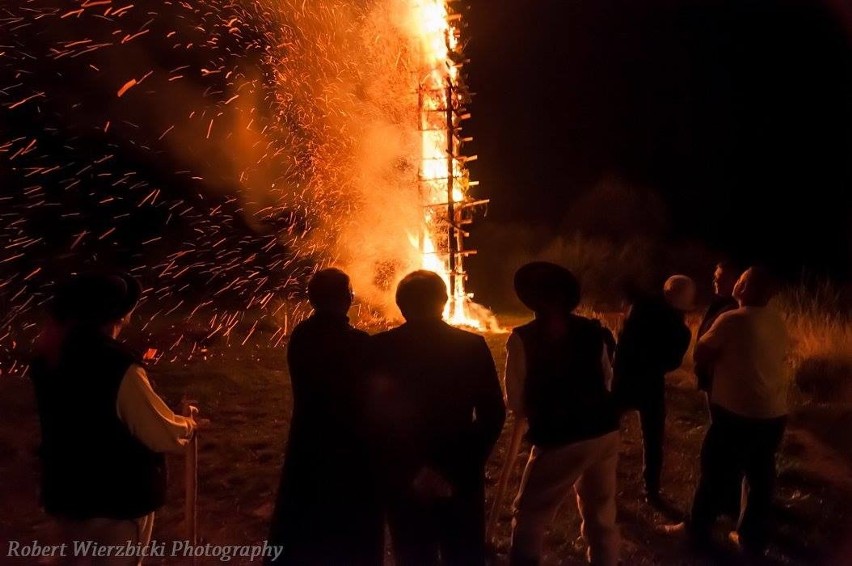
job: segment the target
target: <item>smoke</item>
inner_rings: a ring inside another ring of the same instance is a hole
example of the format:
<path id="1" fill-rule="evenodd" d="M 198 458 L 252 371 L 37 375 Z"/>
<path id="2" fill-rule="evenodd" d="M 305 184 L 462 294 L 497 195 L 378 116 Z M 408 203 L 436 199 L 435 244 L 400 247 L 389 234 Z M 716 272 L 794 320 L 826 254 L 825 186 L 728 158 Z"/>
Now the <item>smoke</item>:
<path id="1" fill-rule="evenodd" d="M 416 27 L 418 0 L 211 0 L 189 3 L 138 2 L 132 5 L 34 0 L 25 6 L 4 2 L 0 27 L 8 38 L 0 60 L 0 104 L 5 112 L 0 151 L 13 159 L 3 174 L 6 224 L 0 231 L 2 242 L 31 246 L 28 254 L 4 251 L 0 295 L 14 303 L 62 269 L 45 269 L 29 280 L 25 276 L 62 258 L 67 267 L 111 260 L 149 280 L 161 299 L 201 287 L 206 296 L 237 295 L 243 307 L 267 303 L 270 293 L 286 297 L 297 290 L 307 271 L 333 263 L 351 274 L 357 296 L 392 315 L 391 289 L 406 272 L 419 266 L 420 257 L 412 241 L 424 221 L 418 179 L 421 152 L 416 99 L 424 55 Z M 57 221 L 34 221 L 48 210 L 62 211 Z"/>

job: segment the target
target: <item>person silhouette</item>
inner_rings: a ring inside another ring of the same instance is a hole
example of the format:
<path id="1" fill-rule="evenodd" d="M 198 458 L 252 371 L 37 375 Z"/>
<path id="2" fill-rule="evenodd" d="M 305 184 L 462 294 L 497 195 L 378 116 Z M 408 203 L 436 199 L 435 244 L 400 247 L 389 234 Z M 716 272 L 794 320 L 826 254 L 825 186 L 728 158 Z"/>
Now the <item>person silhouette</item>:
<path id="1" fill-rule="evenodd" d="M 339 269 L 319 270 L 308 283 L 308 296 L 314 311 L 310 317 L 296 326 L 288 343 L 287 358 L 293 394 L 293 412 L 279 489 L 270 528 L 269 544 L 284 546 L 281 556 L 266 563 L 309 565 L 314 564 L 381 565 L 383 556 L 384 534 L 382 512 L 373 473 L 365 413 L 367 409 L 366 367 L 369 335 L 349 325 L 347 314 L 354 300 L 349 277 Z"/>
<path id="2" fill-rule="evenodd" d="M 65 542 L 90 540 L 104 546 L 149 544 L 156 512 L 166 501 L 166 470 L 164 453 L 182 453 L 197 426 L 195 419 L 174 414 L 152 388 L 142 360 L 117 338 L 129 324 L 142 292 L 139 282 L 128 273 L 103 271 L 77 275 L 59 285 L 50 304 L 48 321 L 38 340 L 31 370 L 41 428 L 41 498 L 46 512 L 59 520 Z M 110 558 L 109 564 L 139 565 L 140 558 L 134 556 Z"/>
<path id="3" fill-rule="evenodd" d="M 783 437 L 787 421 L 790 372 L 787 364 L 791 343 L 783 318 L 769 303 L 779 288 L 768 269 L 752 266 L 741 275 L 732 292 L 740 307 L 722 314 L 697 343 L 695 357 L 713 372 L 713 387 L 710 393 L 711 423 L 705 437 L 701 452 L 700 477 L 688 523 L 667 527 L 671 531 L 685 530 L 699 542 L 707 542 L 713 524 L 719 515 L 727 511 L 728 495 L 746 480 L 744 503 L 734 537 L 746 552 L 759 556 L 765 552 L 769 539 L 776 474 L 776 455 Z"/>
<path id="4" fill-rule="evenodd" d="M 505 413 L 500 386 L 494 362 L 487 344 L 481 336 L 455 328 L 441 319 L 448 298 L 446 284 L 435 272 L 417 271 L 406 276 L 398 285 L 395 299 L 406 321 L 402 325 L 373 337 L 373 374 L 383 397 L 374 404 L 383 415 L 386 438 L 387 517 L 396 564 L 402 566 L 439 563 L 469 566 L 483 565 L 485 560 L 484 466 L 503 427 Z"/>
<path id="5" fill-rule="evenodd" d="M 717 264 L 713 278 L 714 297 L 703 317 L 696 334 L 696 340 L 700 340 L 709 330 L 720 316 L 726 312 L 738 308 L 737 300 L 733 296 L 733 291 L 736 283 L 742 272 L 742 268 L 737 267 L 732 261 L 722 261 Z M 712 384 L 712 373 L 707 369 L 696 363 L 695 370 L 699 389 L 709 394 Z"/>
<path id="6" fill-rule="evenodd" d="M 662 296 L 643 297 L 633 302 L 619 337 L 614 362 L 614 391 L 623 410 L 636 409 L 639 413 L 643 439 L 644 459 L 643 476 L 647 500 L 654 505 L 663 505 L 660 494 L 666 417 L 665 396 L 665 374 L 680 367 L 691 341 L 691 332 L 685 321 L 685 314 L 693 309 L 696 290 L 695 282 L 685 275 L 673 275 L 665 281 Z"/>
<path id="7" fill-rule="evenodd" d="M 581 317 L 573 312 L 580 302 L 580 284 L 569 270 L 552 263 L 534 262 L 521 267 L 515 275 L 515 290 L 522 302 L 535 313 L 535 320 L 513 330 L 508 341 L 505 380 L 506 402 L 518 422 L 528 424 L 527 438 L 532 448 L 515 503 L 510 558 L 511 564 L 520 566 L 540 563 L 545 530 L 565 496 L 573 487 L 582 520 L 582 534 L 588 545 L 588 558 L 592 564 L 614 565 L 618 563 L 620 538 L 616 522 L 616 469 L 620 444 L 618 407 L 610 391 L 612 379 L 609 350 L 612 335 L 596 320 Z"/>

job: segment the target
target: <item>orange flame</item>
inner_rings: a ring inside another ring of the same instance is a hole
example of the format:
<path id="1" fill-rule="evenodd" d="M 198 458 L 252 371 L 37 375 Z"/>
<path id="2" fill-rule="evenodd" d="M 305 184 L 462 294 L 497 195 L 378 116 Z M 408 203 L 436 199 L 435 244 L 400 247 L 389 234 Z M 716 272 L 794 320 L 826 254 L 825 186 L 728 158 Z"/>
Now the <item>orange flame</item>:
<path id="1" fill-rule="evenodd" d="M 441 215 L 448 209 L 448 178 L 450 168 L 453 180 L 452 203 L 466 202 L 469 177 L 462 160 L 458 159 L 460 144 L 446 120 L 447 87 L 459 81 L 459 70 L 451 56 L 459 48 L 458 31 L 453 25 L 446 0 L 415 0 L 416 20 L 419 24 L 418 33 L 424 56 L 424 69 L 420 92 L 420 120 L 422 135 L 421 188 L 425 211 L 419 237 L 412 243 L 420 248 L 422 268 L 437 272 L 444 279 L 451 296 L 444 315 L 450 323 L 480 329 L 490 325 L 473 314 L 472 295 L 466 292 L 463 273 L 458 272 L 451 278 L 449 250 L 440 250 L 436 243 L 446 237 L 446 221 L 456 221 Z M 448 167 L 448 157 L 452 163 Z"/>

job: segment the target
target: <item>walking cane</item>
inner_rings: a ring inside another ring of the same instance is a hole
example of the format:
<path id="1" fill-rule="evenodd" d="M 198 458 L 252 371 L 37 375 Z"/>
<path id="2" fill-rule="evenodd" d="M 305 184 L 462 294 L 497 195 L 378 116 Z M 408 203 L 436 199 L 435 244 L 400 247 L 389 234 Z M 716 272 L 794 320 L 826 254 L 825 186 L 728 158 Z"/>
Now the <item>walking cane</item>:
<path id="1" fill-rule="evenodd" d="M 185 463 L 185 524 L 187 541 L 193 546 L 197 546 L 197 480 L 198 434 L 196 429 L 186 446 Z M 183 400 L 183 415 L 194 419 L 198 413 L 198 409 L 189 401 Z M 196 562 L 195 556 L 192 564 Z"/>
<path id="2" fill-rule="evenodd" d="M 509 445 L 498 483 L 496 492 L 489 515 L 486 530 L 486 541 L 492 541 L 501 504 L 508 486 L 508 483 L 517 458 L 524 432 L 524 421 L 516 416 L 512 426 L 512 433 Z"/>

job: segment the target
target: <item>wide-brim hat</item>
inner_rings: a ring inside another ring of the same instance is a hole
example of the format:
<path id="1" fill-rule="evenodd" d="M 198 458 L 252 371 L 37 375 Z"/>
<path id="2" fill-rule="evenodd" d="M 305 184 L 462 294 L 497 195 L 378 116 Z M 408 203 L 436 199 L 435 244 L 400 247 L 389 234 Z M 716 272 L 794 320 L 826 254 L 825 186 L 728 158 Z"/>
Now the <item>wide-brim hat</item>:
<path id="1" fill-rule="evenodd" d="M 579 304 L 580 296 L 580 285 L 578 280 L 572 272 L 565 267 L 549 262 L 538 261 L 524 265 L 516 271 L 514 278 L 514 286 L 516 294 L 523 304 L 533 311 L 538 312 L 550 305 L 555 301 L 561 301 L 565 307 L 572 310 Z"/>
<path id="2" fill-rule="evenodd" d="M 50 306 L 51 315 L 60 322 L 80 322 L 94 324 L 104 324 L 121 319 L 135 308 L 142 296 L 142 287 L 133 276 L 124 272 L 117 271 L 113 272 L 91 272 L 75 275 L 58 286 Z"/>

